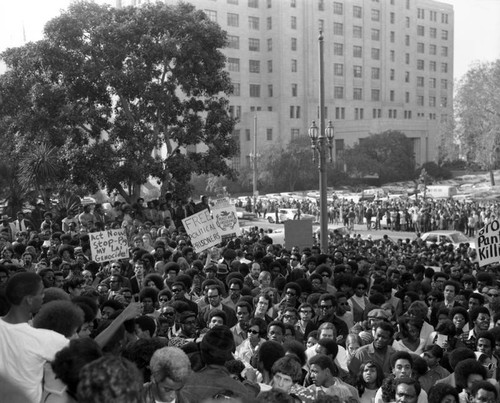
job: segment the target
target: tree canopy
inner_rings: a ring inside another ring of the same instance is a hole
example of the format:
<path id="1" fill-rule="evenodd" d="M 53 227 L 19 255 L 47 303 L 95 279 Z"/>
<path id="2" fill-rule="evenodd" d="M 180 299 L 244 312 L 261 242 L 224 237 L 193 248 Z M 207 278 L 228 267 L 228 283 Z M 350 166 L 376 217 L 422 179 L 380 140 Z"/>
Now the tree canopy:
<path id="1" fill-rule="evenodd" d="M 231 135 L 235 122 L 228 113 L 228 95 L 233 90 L 228 73 L 224 71 L 225 58 L 220 49 L 226 46 L 226 34 L 202 12 L 187 4 L 169 6 L 158 2 L 138 7 L 114 8 L 89 2 L 78 2 L 46 25 L 44 40 L 5 51 L 1 56 L 9 70 L 0 77 L 0 129 L 8 140 L 11 157 L 32 152 L 34 146 L 42 144 L 58 157 L 54 165 L 60 167 L 60 183 L 72 184 L 87 191 L 95 191 L 100 187 L 119 192 L 128 202 L 139 196 L 140 185 L 153 177 L 179 192 L 185 190 L 193 172 L 232 176 L 232 172 L 225 161 L 237 151 Z"/>
<path id="2" fill-rule="evenodd" d="M 455 99 L 456 134 L 464 154 L 469 162 L 474 162 L 486 169 L 491 169 L 492 159 L 496 154 L 500 145 L 500 59 L 495 62 L 479 63 L 472 67 L 458 83 Z"/>
<path id="3" fill-rule="evenodd" d="M 359 142 L 353 147 L 346 150 L 345 157 L 347 165 L 347 170 L 351 175 L 361 177 L 372 174 L 378 174 L 381 183 L 411 179 L 414 175 L 415 167 L 414 153 L 411 141 L 404 133 L 397 131 L 390 130 L 377 134 L 373 134 Z"/>

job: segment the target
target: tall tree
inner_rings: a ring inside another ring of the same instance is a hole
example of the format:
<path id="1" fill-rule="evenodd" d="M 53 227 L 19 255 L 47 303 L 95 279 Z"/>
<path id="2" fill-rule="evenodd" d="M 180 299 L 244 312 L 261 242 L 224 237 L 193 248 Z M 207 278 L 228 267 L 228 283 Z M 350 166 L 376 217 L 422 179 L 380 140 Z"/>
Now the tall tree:
<path id="1" fill-rule="evenodd" d="M 378 174 L 380 183 L 411 179 L 414 175 L 415 165 L 414 154 L 411 140 L 407 138 L 403 132 L 389 130 L 378 134 L 373 134 L 359 142 L 353 147 L 346 150 L 346 157 L 347 169 L 349 173 L 354 173 L 359 177 L 371 174 Z"/>
<path id="2" fill-rule="evenodd" d="M 495 62 L 479 63 L 472 67 L 458 83 L 455 100 L 456 132 L 464 154 L 469 162 L 474 162 L 491 172 L 494 167 L 496 155 L 500 146 L 500 59 Z"/>
<path id="3" fill-rule="evenodd" d="M 67 181 L 94 190 L 99 186 L 118 191 L 126 200 L 132 201 L 139 196 L 140 186 L 152 176 L 163 182 L 166 186 L 182 191 L 193 173 L 233 174 L 225 161 L 237 151 L 231 136 L 235 121 L 229 116 L 227 95 L 233 90 L 228 75 L 224 70 L 225 58 L 220 49 L 226 46 L 226 34 L 202 12 L 187 4 L 169 6 L 159 3 L 118 9 L 89 2 L 75 2 L 62 15 L 51 20 L 45 27 L 45 37 L 42 41 L 5 52 L 2 56 L 9 69 L 9 83 L 18 83 L 9 90 L 19 89 L 20 102 L 8 108 L 15 118 L 9 130 L 19 133 L 20 147 L 28 147 L 35 138 L 57 148 L 57 154 Z"/>

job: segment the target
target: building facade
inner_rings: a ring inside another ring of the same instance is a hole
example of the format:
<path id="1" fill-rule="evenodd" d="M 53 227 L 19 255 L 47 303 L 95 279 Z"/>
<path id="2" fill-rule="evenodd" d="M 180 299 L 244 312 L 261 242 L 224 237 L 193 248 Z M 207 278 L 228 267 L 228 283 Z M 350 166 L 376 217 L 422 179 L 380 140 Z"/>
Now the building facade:
<path id="1" fill-rule="evenodd" d="M 227 67 L 235 88 L 231 101 L 231 113 L 239 119 L 233 135 L 240 145 L 240 156 L 234 159 L 234 168 L 251 164 L 250 154 L 254 153 L 254 122 L 257 115 L 257 154 L 273 145 L 285 146 L 294 137 L 306 135 L 313 120 L 319 120 L 319 61 L 318 38 L 321 29 L 324 39 L 325 114 L 335 127 L 335 159 L 341 166 L 343 150 L 371 134 L 391 130 L 403 131 L 413 141 L 416 165 L 438 159 L 441 126 L 452 118 L 454 13 L 451 4 L 428 0 L 191 0 L 196 7 L 205 11 L 208 17 L 228 32 L 229 46 L 224 51 L 227 57 Z M 177 0 L 165 0 L 171 4 Z"/>

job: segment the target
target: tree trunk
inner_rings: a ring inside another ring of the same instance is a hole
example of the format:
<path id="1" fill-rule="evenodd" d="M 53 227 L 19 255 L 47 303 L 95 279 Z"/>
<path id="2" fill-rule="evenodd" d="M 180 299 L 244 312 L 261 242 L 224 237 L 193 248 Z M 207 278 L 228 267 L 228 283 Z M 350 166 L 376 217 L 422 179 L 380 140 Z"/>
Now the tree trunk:
<path id="1" fill-rule="evenodd" d="M 491 186 L 495 186 L 495 181 L 493 169 L 491 167 L 490 172 L 490 178 Z"/>

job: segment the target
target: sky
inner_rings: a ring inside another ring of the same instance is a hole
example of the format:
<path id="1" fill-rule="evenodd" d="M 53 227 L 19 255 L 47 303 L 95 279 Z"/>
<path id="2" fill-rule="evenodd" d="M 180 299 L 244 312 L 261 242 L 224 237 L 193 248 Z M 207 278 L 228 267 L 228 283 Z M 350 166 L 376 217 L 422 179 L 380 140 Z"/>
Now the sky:
<path id="1" fill-rule="evenodd" d="M 470 66 L 477 61 L 492 61 L 500 58 L 500 0 L 441 0 L 441 2 L 453 5 L 455 13 L 454 70 L 454 77 L 459 78 L 464 75 Z M 35 41 L 41 39 L 43 34 L 43 27 L 46 22 L 59 14 L 61 9 L 65 9 L 71 0 L 0 0 L 0 52 L 9 47 L 21 46 L 24 42 L 24 38 L 28 41 Z M 114 0 L 96 0 L 97 3 L 115 4 Z M 0 73 L 4 70 L 0 66 Z"/>

